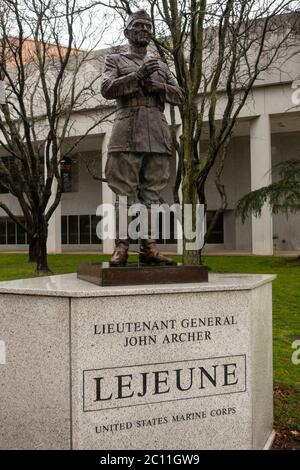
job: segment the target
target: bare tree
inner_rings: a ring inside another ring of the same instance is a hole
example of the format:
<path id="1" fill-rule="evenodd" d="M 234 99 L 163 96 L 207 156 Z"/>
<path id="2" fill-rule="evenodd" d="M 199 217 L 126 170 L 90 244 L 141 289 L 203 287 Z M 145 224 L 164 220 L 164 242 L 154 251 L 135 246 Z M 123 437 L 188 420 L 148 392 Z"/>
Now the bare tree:
<path id="1" fill-rule="evenodd" d="M 220 214 L 227 208 L 227 202 L 225 188 L 221 177 L 227 153 L 227 148 L 240 112 L 250 99 L 252 88 L 264 72 L 280 66 L 293 54 L 299 53 L 300 7 L 299 1 L 282 0 L 218 0 L 214 1 L 204 0 L 147 0 L 139 3 L 150 11 L 154 22 L 155 43 L 163 59 L 171 62 L 178 82 L 185 92 L 185 100 L 180 109 L 180 116 L 182 131 L 179 142 L 174 131 L 173 138 L 179 161 L 175 192 L 182 186 L 182 204 L 192 204 L 195 209 L 198 202 L 206 205 L 205 192 L 206 181 L 216 161 L 220 162 L 216 174 L 215 181 L 220 197 L 220 207 L 208 228 L 207 237 Z M 123 15 L 137 6 L 135 1 L 126 0 L 121 2 L 112 1 L 99 3 L 105 4 Z M 183 260 L 185 264 L 197 264 L 201 262 L 201 251 L 189 251 L 186 247 L 187 240 L 184 235 L 184 249 Z M 199 144 L 205 126 L 208 130 L 208 144 L 206 150 L 202 153 Z M 193 214 L 193 228 L 196 228 L 196 210 Z"/>
<path id="2" fill-rule="evenodd" d="M 0 159 L 0 172 L 2 186 L 9 188 L 10 193 L 17 198 L 23 214 L 23 220 L 15 216 L 6 204 L 0 201 L 0 206 L 12 220 L 27 232 L 30 246 L 29 258 L 37 261 L 37 273 L 48 273 L 47 247 L 48 222 L 60 201 L 63 187 L 60 172 L 61 160 L 72 152 L 81 140 L 106 118 L 97 99 L 99 95 L 99 79 L 101 70 L 93 51 L 99 42 L 105 29 L 105 18 L 98 18 L 95 25 L 92 6 L 76 0 L 2 0 L 0 10 L 0 80 L 4 81 L 6 89 L 6 102 L 0 105 L 0 145 L 10 160 Z M 75 135 L 76 114 L 87 108 L 94 108 L 94 115 L 83 135 L 73 140 L 73 144 L 61 152 L 67 138 Z"/>

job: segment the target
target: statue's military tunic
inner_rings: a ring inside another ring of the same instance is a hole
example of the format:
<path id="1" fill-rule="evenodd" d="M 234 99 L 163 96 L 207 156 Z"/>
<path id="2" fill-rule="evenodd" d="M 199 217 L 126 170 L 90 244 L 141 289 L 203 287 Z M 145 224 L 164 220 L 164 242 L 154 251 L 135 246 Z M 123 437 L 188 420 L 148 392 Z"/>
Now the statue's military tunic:
<path id="1" fill-rule="evenodd" d="M 182 101 L 182 93 L 167 66 L 159 60 L 159 70 L 151 75 L 151 79 L 164 84 L 164 88 L 161 92 L 149 93 L 138 79 L 135 73 L 149 56 L 142 57 L 136 54 L 122 53 L 107 56 L 103 74 L 101 92 L 106 99 L 116 99 L 117 107 L 116 115 L 111 137 L 108 146 L 108 159 L 106 167 L 106 178 L 111 189 L 118 195 L 126 196 L 132 201 L 140 201 L 146 203 L 152 203 L 159 202 L 159 196 L 161 191 L 166 185 L 169 179 L 169 158 L 165 158 L 171 155 L 171 138 L 169 128 L 164 113 L 165 101 L 178 106 Z"/>

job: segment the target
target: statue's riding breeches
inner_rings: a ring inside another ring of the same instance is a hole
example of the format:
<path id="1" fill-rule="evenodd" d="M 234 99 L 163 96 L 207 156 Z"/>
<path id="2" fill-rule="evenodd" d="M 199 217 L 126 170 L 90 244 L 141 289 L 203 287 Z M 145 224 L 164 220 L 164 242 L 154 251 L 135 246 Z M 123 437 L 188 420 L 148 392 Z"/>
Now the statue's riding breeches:
<path id="1" fill-rule="evenodd" d="M 105 171 L 106 179 L 111 190 L 118 196 L 127 196 L 128 204 L 140 202 L 147 205 L 154 204 L 158 204 L 160 200 L 161 191 L 165 188 L 169 180 L 170 174 L 170 156 L 166 154 L 140 153 L 119 152 L 109 153 Z"/>

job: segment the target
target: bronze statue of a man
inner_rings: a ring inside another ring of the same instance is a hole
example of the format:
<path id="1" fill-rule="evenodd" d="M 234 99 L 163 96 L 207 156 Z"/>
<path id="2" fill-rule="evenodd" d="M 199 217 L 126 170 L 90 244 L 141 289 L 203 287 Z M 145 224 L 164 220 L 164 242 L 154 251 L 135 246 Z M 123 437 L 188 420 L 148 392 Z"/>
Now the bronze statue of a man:
<path id="1" fill-rule="evenodd" d="M 128 18 L 124 33 L 129 43 L 129 49 L 127 53 L 112 54 L 106 58 L 101 91 L 103 96 L 107 99 L 116 99 L 117 107 L 115 120 L 108 148 L 108 158 L 105 171 L 108 184 L 117 197 L 126 196 L 129 204 L 139 202 L 150 208 L 151 204 L 160 204 L 160 193 L 169 181 L 170 172 L 171 138 L 169 128 L 164 113 L 165 101 L 174 105 L 180 105 L 183 99 L 183 94 L 165 63 L 147 54 L 147 49 L 152 37 L 152 20 L 145 10 L 140 10 L 131 14 Z M 149 236 L 141 241 L 139 257 L 141 263 L 158 265 L 175 264 L 172 260 L 159 253 L 155 240 L 151 238 L 151 230 Z M 117 235 L 114 252 L 110 261 L 110 266 L 123 266 L 127 263 L 129 243 L 129 239 L 122 239 Z"/>

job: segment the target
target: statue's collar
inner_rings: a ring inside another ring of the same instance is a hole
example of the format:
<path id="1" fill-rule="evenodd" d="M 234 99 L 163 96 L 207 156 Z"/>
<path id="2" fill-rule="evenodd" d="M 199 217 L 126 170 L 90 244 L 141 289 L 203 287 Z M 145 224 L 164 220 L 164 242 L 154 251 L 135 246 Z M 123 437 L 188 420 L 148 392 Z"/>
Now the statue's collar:
<path id="1" fill-rule="evenodd" d="M 123 53 L 122 55 L 129 59 L 133 60 L 134 61 L 138 61 L 140 63 L 144 62 L 145 60 L 149 59 L 149 57 L 147 53 L 145 56 L 143 56 L 137 53 L 131 52 L 126 52 L 128 53 Z"/>

